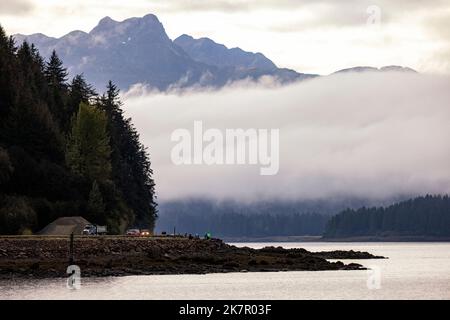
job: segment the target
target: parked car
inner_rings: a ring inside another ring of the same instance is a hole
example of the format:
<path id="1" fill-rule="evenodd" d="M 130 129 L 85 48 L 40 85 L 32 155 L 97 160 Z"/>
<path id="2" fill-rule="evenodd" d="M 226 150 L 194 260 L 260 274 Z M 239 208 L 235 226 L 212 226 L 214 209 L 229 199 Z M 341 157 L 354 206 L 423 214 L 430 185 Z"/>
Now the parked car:
<path id="1" fill-rule="evenodd" d="M 149 230 L 147 229 L 142 229 L 140 232 L 140 236 L 150 236 L 151 234 Z"/>
<path id="2" fill-rule="evenodd" d="M 140 230 L 138 229 L 129 229 L 126 231 L 126 235 L 129 236 L 140 236 Z"/>

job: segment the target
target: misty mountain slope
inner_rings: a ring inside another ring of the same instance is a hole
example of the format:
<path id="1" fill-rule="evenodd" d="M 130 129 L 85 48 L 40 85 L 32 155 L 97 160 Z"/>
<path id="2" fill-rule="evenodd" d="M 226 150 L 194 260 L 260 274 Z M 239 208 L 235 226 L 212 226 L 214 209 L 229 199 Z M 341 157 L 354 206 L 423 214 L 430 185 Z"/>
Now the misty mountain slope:
<path id="1" fill-rule="evenodd" d="M 251 69 L 253 68 L 272 71 L 278 67 L 270 60 L 260 53 L 247 52 L 239 48 L 228 49 L 225 45 L 219 44 L 208 38 L 195 39 L 188 35 L 184 34 L 174 40 L 174 43 L 179 46 L 195 60 L 206 64 L 221 67 L 232 67 L 244 69 Z"/>
<path id="2" fill-rule="evenodd" d="M 277 78 L 281 83 L 285 83 L 312 78 L 318 76 L 314 74 L 307 74 L 299 73 L 293 70 L 285 68 L 279 68 L 269 59 L 261 53 L 256 53 L 244 51 L 240 48 L 234 48 L 228 49 L 225 45 L 217 43 L 209 38 L 194 39 L 191 35 L 183 34 L 174 40 L 174 43 L 178 45 L 192 57 L 196 61 L 221 68 L 221 73 L 227 75 L 228 80 L 237 80 L 246 78 L 257 79 L 265 75 Z"/>
<path id="3" fill-rule="evenodd" d="M 97 88 L 102 88 L 111 79 L 124 89 L 135 83 L 144 83 L 159 89 L 164 89 L 182 79 L 186 85 L 200 82 L 202 75 L 208 72 L 215 73 L 217 68 L 204 65 L 193 60 L 180 48 L 173 43 L 166 34 L 163 26 L 155 15 L 147 15 L 142 18 L 132 18 L 119 22 L 115 21 L 108 17 L 103 18 L 91 32 L 74 31 L 58 39 L 50 38 L 43 35 L 34 35 L 28 36 L 18 35 L 14 36 L 19 44 L 23 39 L 35 44 L 43 56 L 48 57 L 54 49 L 69 68 L 70 75 L 84 73 L 88 81 L 93 83 Z"/>
<path id="4" fill-rule="evenodd" d="M 360 66 L 342 69 L 335 72 L 333 74 L 347 73 L 351 73 L 372 72 L 405 72 L 416 73 L 418 72 L 413 69 L 408 67 L 399 66 L 395 65 L 392 65 L 388 66 L 384 66 L 380 68 L 373 67 L 369 66 Z"/>
<path id="5" fill-rule="evenodd" d="M 197 50 L 188 50 L 196 57 L 192 57 L 176 43 L 186 46 L 186 40 L 188 36 L 181 37 L 175 42 L 171 41 L 165 31 L 164 27 L 155 15 L 149 14 L 141 18 L 132 18 L 119 22 L 107 17 L 103 18 L 94 29 L 88 33 L 81 31 L 73 31 L 60 38 L 48 37 L 42 34 L 25 35 L 17 34 L 15 38 L 18 44 L 26 40 L 30 43 L 34 43 L 44 57 L 48 58 L 54 49 L 67 66 L 70 76 L 83 73 L 88 81 L 101 91 L 109 79 L 114 81 L 122 89 L 126 90 L 133 84 L 142 83 L 161 90 L 165 90 L 172 87 L 207 86 L 220 87 L 232 81 L 249 78 L 255 80 L 265 75 L 275 76 L 282 82 L 289 82 L 311 77 L 291 70 L 277 68 L 274 63 L 261 54 L 253 54 L 236 48 L 229 50 L 224 46 L 209 40 Z"/>

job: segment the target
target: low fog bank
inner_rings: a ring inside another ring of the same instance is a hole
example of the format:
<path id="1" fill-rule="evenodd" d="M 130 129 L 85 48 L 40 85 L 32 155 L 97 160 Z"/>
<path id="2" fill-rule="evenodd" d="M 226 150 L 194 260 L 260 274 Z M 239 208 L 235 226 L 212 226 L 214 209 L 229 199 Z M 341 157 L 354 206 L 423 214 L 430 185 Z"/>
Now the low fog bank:
<path id="1" fill-rule="evenodd" d="M 244 201 L 277 199 L 286 200 L 338 198 L 387 199 L 398 197 L 450 192 L 450 77 L 404 73 L 352 73 L 323 77 L 281 87 L 269 81 L 257 84 L 242 82 L 214 91 L 189 90 L 169 93 L 147 92 L 136 87 L 123 95 L 127 115 L 132 117 L 144 143 L 149 148 L 159 200 L 165 201 L 188 198 L 229 199 Z M 279 172 L 272 176 L 260 176 L 260 165 L 174 165 L 171 160 L 171 149 L 177 143 L 170 141 L 173 130 L 182 128 L 193 131 L 194 121 L 202 120 L 204 129 L 215 128 L 220 130 L 242 128 L 279 129 L 280 145 Z"/>

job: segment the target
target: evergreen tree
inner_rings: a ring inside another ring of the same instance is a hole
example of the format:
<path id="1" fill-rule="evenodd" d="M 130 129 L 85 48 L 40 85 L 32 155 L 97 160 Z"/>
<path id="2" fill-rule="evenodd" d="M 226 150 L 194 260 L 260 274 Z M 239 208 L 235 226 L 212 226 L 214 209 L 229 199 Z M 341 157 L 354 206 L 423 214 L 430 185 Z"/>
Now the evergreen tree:
<path id="1" fill-rule="evenodd" d="M 35 212 L 29 203 L 27 199 L 23 197 L 13 196 L 4 196 L 0 198 L 0 234 L 21 234 L 28 230 L 33 228 L 36 224 L 37 217 Z"/>
<path id="2" fill-rule="evenodd" d="M 91 85 L 87 83 L 82 73 L 81 75 L 77 75 L 73 78 L 71 83 L 69 86 L 69 106 L 71 114 L 76 112 L 80 103 L 90 104 L 94 102 L 94 100 L 98 95 L 95 90 Z"/>
<path id="3" fill-rule="evenodd" d="M 2 184 L 7 182 L 9 180 L 14 169 L 10 161 L 9 155 L 6 150 L 1 147 L 0 148 L 0 192 L 1 190 Z"/>
<path id="4" fill-rule="evenodd" d="M 104 181 L 110 178 L 111 170 L 111 165 L 110 160 L 111 150 L 109 144 L 109 137 L 106 130 L 107 120 L 104 112 L 92 106 L 82 103 L 80 103 L 78 113 L 72 118 L 72 129 L 68 141 L 66 156 L 66 161 L 68 166 L 74 173 L 85 176 L 91 181 L 95 180 Z"/>
<path id="5" fill-rule="evenodd" d="M 48 101 L 50 109 L 61 124 L 61 129 L 65 132 L 69 131 L 67 126 L 68 122 L 67 118 L 70 117 L 70 113 L 67 107 L 67 75 L 68 77 L 67 69 L 63 67 L 63 63 L 57 55 L 54 50 L 49 60 L 45 65 L 44 72 L 48 87 Z"/>
<path id="6" fill-rule="evenodd" d="M 325 236 L 331 238 L 363 236 L 417 236 L 446 237 L 450 236 L 450 201 L 448 196 L 428 196 L 412 199 L 394 204 L 386 208 L 361 208 L 357 210 L 348 209 L 331 218 L 328 224 L 325 232 Z"/>
<path id="7" fill-rule="evenodd" d="M 30 47 L 30 45 L 25 41 L 19 48 L 17 52 L 17 57 L 21 66 L 21 68 L 24 72 L 25 81 L 24 86 L 30 87 L 31 92 L 34 97 L 39 97 L 42 99 L 45 95 L 48 88 L 47 88 L 44 74 L 43 74 L 45 66 L 44 62 L 42 58 L 33 43 Z"/>
<path id="8" fill-rule="evenodd" d="M 67 88 L 67 78 L 68 76 L 67 69 L 63 67 L 63 63 L 57 55 L 55 50 L 53 50 L 52 54 L 49 60 L 46 65 L 44 73 L 47 79 L 48 85 L 53 88 L 59 89 L 63 89 Z"/>
<path id="9" fill-rule="evenodd" d="M 137 133 L 129 120 L 123 117 L 117 90 L 111 83 L 109 91 L 99 99 L 91 86 L 87 83 L 82 75 L 77 76 L 67 85 L 67 71 L 54 51 L 47 63 L 40 55 L 36 47 L 25 42 L 17 48 L 12 37 L 8 37 L 0 25 L 0 233 L 13 234 L 39 230 L 59 216 L 84 215 L 88 212 L 95 223 L 106 223 L 112 232 L 120 233 L 134 221 L 150 220 L 149 227 L 154 219 L 153 184 L 150 190 L 141 181 L 146 181 L 142 173 L 151 174 L 147 156 L 141 153 L 144 148 L 139 142 Z M 111 172 L 112 160 L 119 173 Z M 139 190 L 143 185 L 145 190 Z"/>
<path id="10" fill-rule="evenodd" d="M 94 180 L 93 184 L 92 182 L 92 187 L 90 192 L 87 205 L 87 209 L 89 216 L 90 219 L 98 223 L 104 223 L 105 207 L 104 200 L 103 202 L 103 197 L 98 184 L 96 180 Z"/>
<path id="11" fill-rule="evenodd" d="M 83 75 L 76 75 L 72 80 L 69 86 L 69 91 L 67 107 L 67 111 L 65 116 L 62 120 L 64 128 L 70 128 L 70 121 L 72 117 L 77 111 L 79 107 L 80 103 L 88 104 L 92 104 L 97 96 L 95 89 L 91 85 L 87 83 Z"/>
<path id="12" fill-rule="evenodd" d="M 9 39 L 1 25 L 0 26 L 0 96 L 0 130 L 3 124 L 4 125 L 17 93 L 18 86 L 17 81 L 18 80 L 16 75 L 17 69 L 15 54 L 16 50 L 15 46 L 11 46 L 10 37 Z M 3 137 L 0 134 L 0 143 Z"/>
<path id="13" fill-rule="evenodd" d="M 112 161 L 114 180 L 126 200 L 127 205 L 134 210 L 136 218 L 136 224 L 144 227 L 153 228 L 156 217 L 156 205 L 154 197 L 154 184 L 149 156 L 144 146 L 140 143 L 137 131 L 133 126 L 130 119 L 126 119 L 121 108 L 122 103 L 119 98 L 120 94 L 116 86 L 109 80 L 106 93 L 100 98 L 100 106 L 105 112 L 108 118 L 108 131 L 111 137 Z"/>
<path id="14" fill-rule="evenodd" d="M 6 143 L 20 145 L 30 153 L 36 156 L 58 160 L 63 159 L 63 138 L 60 133 L 58 124 L 54 119 L 42 94 L 42 91 L 38 84 L 44 81 L 41 67 L 37 56 L 32 49 L 25 41 L 20 47 L 15 57 L 18 71 L 14 74 L 15 82 L 14 86 L 18 89 L 14 99 L 10 104 L 7 120 L 4 124 L 4 133 L 3 138 Z"/>

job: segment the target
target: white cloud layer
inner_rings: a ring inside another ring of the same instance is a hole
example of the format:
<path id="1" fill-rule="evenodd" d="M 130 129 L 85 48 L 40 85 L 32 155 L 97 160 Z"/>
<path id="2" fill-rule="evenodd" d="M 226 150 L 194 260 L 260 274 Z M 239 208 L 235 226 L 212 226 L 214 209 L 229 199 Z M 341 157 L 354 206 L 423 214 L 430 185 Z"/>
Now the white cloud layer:
<path id="1" fill-rule="evenodd" d="M 348 196 L 382 198 L 403 195 L 450 192 L 450 100 L 450 77 L 402 73 L 363 74 L 343 74 L 307 81 L 284 87 L 274 85 L 241 83 L 218 91 L 203 92 L 199 91 L 166 94 L 154 93 L 140 93 L 139 89 L 124 95 L 126 113 L 131 116 L 151 154 L 159 198 L 164 200 L 192 196 L 208 196 L 219 199 L 232 198 L 243 200 L 279 198 L 301 199 L 320 198 L 332 196 Z M 180 128 L 192 129 L 194 120 L 202 120 L 205 128 L 249 128 L 280 129 L 280 171 L 276 176 L 259 176 L 259 166 L 184 165 L 175 167 L 170 160 L 171 149 L 175 144 L 169 139 L 173 130 Z"/>

